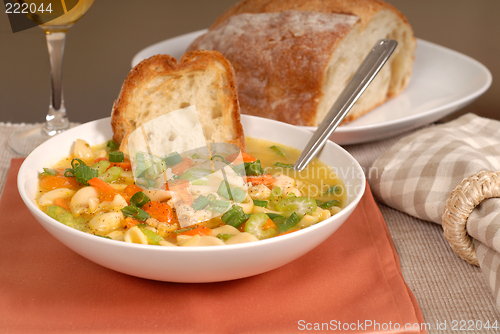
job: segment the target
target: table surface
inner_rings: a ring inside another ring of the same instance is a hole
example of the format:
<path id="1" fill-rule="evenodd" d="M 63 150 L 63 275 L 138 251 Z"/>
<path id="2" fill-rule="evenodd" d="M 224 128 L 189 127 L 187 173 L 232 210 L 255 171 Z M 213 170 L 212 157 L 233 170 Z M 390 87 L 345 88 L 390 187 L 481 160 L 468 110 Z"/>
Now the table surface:
<path id="1" fill-rule="evenodd" d="M 75 122 L 83 122 L 109 116 L 112 104 L 129 70 L 132 57 L 144 47 L 177 35 L 205 28 L 225 9 L 237 2 L 233 0 L 203 1 L 199 0 L 174 1 L 164 0 L 150 0 L 139 3 L 135 1 L 97 0 L 87 15 L 70 30 L 67 41 L 64 72 L 65 97 L 70 119 Z M 495 307 L 489 288 L 480 269 L 467 264 L 453 253 L 442 236 L 442 227 L 419 220 L 380 204 L 399 256 L 405 280 L 417 298 L 431 333 L 437 333 L 437 323 L 447 322 L 449 330 L 452 321 L 500 321 L 500 314 Z M 49 65 L 43 34 L 38 28 L 12 34 L 6 15 L 0 15 L 0 192 L 2 191 L 11 158 L 15 156 L 7 147 L 7 137 L 21 125 L 9 123 L 32 123 L 42 121 L 48 104 L 49 86 Z M 494 43 L 496 32 L 500 31 L 500 21 L 496 17 L 500 10 L 500 2 L 492 0 L 471 3 L 466 0 L 443 0 L 438 2 L 429 0 L 411 1 L 394 0 L 388 1 L 401 10 L 412 25 L 417 37 L 451 48 L 477 59 L 489 68 L 494 78 L 500 71 L 500 43 Z M 441 121 L 447 121 L 468 111 L 486 117 L 500 119 L 500 85 L 493 80 L 492 86 L 485 94 L 468 106 Z M 405 134 L 377 142 L 346 146 L 367 172 L 375 159 Z"/>

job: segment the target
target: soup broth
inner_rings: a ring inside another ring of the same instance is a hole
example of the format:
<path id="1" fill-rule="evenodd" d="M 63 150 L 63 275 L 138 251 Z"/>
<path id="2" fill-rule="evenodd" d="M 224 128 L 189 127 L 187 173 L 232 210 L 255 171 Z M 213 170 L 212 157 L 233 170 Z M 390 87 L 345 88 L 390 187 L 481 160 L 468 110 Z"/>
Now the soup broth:
<path id="1" fill-rule="evenodd" d="M 332 168 L 315 159 L 301 172 L 294 171 L 293 165 L 300 154 L 300 150 L 260 139 L 246 138 L 246 153 L 242 153 L 243 163 L 230 167 L 235 179 L 241 176 L 242 184 L 238 186 L 225 179 L 216 187 L 211 186 L 213 174 L 206 173 L 199 157 L 175 155 L 159 160 L 161 172 L 172 174 L 174 181 L 159 189 L 148 189 L 137 184 L 137 165 L 135 179 L 130 161 L 122 152 L 116 151 L 112 142 L 92 147 L 82 140 L 76 140 L 72 155 L 40 173 L 37 203 L 45 213 L 62 223 L 84 232 L 119 241 L 162 246 L 199 246 L 228 245 L 262 240 L 294 232 L 320 222 L 339 212 L 346 204 L 346 193 L 344 183 L 334 172 Z M 219 160 L 229 165 L 231 158 L 218 156 Z M 143 173 L 151 173 L 151 166 Z"/>

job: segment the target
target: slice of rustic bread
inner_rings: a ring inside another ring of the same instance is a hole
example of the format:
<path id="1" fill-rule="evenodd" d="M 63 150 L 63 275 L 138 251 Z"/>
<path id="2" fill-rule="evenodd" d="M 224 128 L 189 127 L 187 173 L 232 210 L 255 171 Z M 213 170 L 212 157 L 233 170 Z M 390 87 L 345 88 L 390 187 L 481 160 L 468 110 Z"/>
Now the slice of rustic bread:
<path id="1" fill-rule="evenodd" d="M 118 98 L 114 103 L 111 118 L 111 123 L 114 135 L 113 140 L 120 144 L 121 149 L 128 153 L 127 144 L 127 138 L 135 129 L 157 117 L 188 106 L 195 106 L 200 120 L 205 138 L 208 143 L 232 143 L 244 150 L 244 136 L 240 118 L 234 70 L 229 62 L 217 51 L 194 51 L 184 54 L 178 63 L 175 58 L 168 55 L 156 55 L 143 61 L 133 68 L 125 80 Z"/>

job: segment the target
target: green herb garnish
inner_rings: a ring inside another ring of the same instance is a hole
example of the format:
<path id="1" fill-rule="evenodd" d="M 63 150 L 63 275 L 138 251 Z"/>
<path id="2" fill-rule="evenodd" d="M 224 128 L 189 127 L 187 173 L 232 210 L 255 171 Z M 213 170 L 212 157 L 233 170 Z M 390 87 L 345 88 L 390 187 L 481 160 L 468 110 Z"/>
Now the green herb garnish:
<path id="1" fill-rule="evenodd" d="M 88 166 L 80 159 L 74 158 L 71 162 L 72 168 L 67 168 L 64 173 L 64 176 L 69 177 L 75 177 L 76 181 L 81 184 L 88 185 L 88 181 L 95 177 L 98 177 L 98 171 Z"/>

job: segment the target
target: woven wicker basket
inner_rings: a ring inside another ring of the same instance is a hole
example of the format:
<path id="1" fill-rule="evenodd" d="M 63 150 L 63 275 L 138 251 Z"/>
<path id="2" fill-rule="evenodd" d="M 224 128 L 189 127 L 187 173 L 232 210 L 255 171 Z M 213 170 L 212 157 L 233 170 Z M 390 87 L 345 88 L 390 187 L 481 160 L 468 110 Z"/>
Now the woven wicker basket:
<path id="1" fill-rule="evenodd" d="M 489 198 L 500 197 L 500 172 L 480 172 L 465 179 L 452 191 L 445 204 L 442 220 L 442 224 L 444 231 L 444 236 L 449 243 L 454 252 L 469 263 L 478 266 L 478 262 L 474 245 L 472 239 L 468 234 L 466 228 L 467 219 L 475 207 L 484 200 Z"/>

